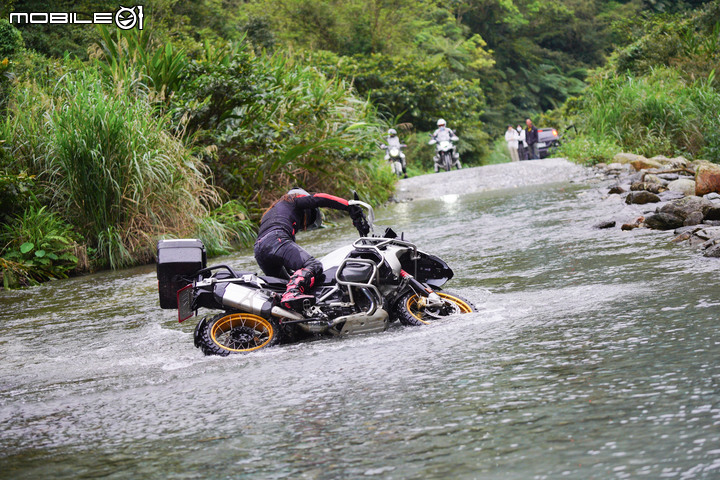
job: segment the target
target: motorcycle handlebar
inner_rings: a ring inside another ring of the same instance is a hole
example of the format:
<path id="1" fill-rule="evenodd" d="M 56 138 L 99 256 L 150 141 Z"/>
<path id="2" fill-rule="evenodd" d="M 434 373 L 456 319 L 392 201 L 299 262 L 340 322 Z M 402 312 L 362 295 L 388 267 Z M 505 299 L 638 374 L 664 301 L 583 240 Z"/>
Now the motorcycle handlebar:
<path id="1" fill-rule="evenodd" d="M 356 205 L 366 209 L 368 212 L 366 217 L 371 234 L 374 233 L 374 220 L 375 220 L 373 207 L 368 204 L 364 202 L 357 200 L 349 200 L 348 203 L 350 205 Z"/>

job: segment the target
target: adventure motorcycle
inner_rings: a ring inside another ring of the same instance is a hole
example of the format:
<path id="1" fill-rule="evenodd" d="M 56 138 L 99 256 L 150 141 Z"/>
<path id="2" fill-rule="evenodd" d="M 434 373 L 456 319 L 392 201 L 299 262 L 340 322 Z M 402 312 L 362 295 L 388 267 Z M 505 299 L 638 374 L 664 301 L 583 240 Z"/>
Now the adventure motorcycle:
<path id="1" fill-rule="evenodd" d="M 437 160 L 435 160 L 439 168 L 443 169 L 446 171 L 450 171 L 457 162 L 453 157 L 454 149 L 455 148 L 451 140 L 443 140 L 439 141 L 432 139 L 427 143 L 430 145 L 436 145 L 436 156 Z"/>
<path id="2" fill-rule="evenodd" d="M 403 168 L 403 159 L 401 153 L 401 149 L 406 147 L 407 145 L 403 144 L 396 146 L 391 147 L 383 144 L 380 148 L 387 151 L 388 160 L 390 161 L 393 173 L 399 177 L 403 177 L 404 173 Z"/>
<path id="3" fill-rule="evenodd" d="M 199 308 L 222 310 L 219 314 L 203 316 L 194 330 L 194 344 L 207 355 L 224 355 L 253 351 L 282 342 L 290 342 L 319 335 L 330 336 L 383 331 L 397 319 L 404 325 L 423 325 L 451 315 L 477 311 L 471 302 L 458 295 L 439 290 L 453 275 L 451 268 L 439 258 L 421 251 L 412 243 L 403 239 L 388 227 L 383 236 L 361 237 L 350 245 L 337 249 L 321 259 L 324 272 L 316 281 L 311 291 L 316 301 L 304 304 L 301 313 L 280 307 L 279 299 L 286 290 L 287 280 L 245 272 L 238 272 L 226 265 L 206 266 L 206 255 L 202 241 L 195 239 L 163 240 L 158 243 L 157 273 L 161 309 L 177 309 L 180 323 L 196 314 Z M 374 217 L 371 205 L 352 199 L 350 205 L 358 205 L 368 210 L 368 224 L 374 233 Z"/>

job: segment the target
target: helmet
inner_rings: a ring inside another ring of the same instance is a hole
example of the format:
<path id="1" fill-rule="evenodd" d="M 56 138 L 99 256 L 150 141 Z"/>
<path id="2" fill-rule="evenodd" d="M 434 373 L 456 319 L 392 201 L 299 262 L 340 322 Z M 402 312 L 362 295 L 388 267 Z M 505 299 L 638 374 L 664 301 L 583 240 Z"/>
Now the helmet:
<path id="1" fill-rule="evenodd" d="M 303 209 L 303 228 L 306 230 L 311 230 L 321 228 L 322 222 L 322 214 L 318 208 Z M 287 192 L 287 196 L 310 196 L 310 194 L 305 190 L 299 187 L 295 187 Z"/>
<path id="2" fill-rule="evenodd" d="M 396 136 L 397 134 L 396 130 L 391 128 L 391 129 L 388 130 L 388 135 L 392 136 Z"/>
<path id="3" fill-rule="evenodd" d="M 442 119 L 438 119 L 437 124 L 438 127 L 441 127 L 446 125 L 446 121 L 445 120 L 441 118 Z"/>

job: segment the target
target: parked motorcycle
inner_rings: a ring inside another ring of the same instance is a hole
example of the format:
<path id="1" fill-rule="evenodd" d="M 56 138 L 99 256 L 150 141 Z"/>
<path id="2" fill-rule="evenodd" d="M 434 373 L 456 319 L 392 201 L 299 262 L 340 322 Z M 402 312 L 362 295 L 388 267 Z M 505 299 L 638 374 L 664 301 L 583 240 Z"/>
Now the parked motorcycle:
<path id="1" fill-rule="evenodd" d="M 384 144 L 380 146 L 380 148 L 387 151 L 388 159 L 391 163 L 393 173 L 399 177 L 404 177 L 403 166 L 403 159 L 401 153 L 401 149 L 407 147 L 406 143 L 398 146 L 389 146 Z"/>
<path id="2" fill-rule="evenodd" d="M 332 252 L 320 260 L 324 271 L 310 292 L 315 298 L 315 302 L 306 302 L 301 311 L 294 311 L 283 308 L 279 301 L 286 288 L 287 280 L 245 272 L 237 272 L 227 264 L 207 267 L 205 249 L 201 241 L 196 239 L 163 240 L 158 243 L 157 273 L 161 309 L 178 309 L 178 320 L 182 322 L 197 314 L 198 309 L 204 308 L 222 311 L 201 317 L 194 331 L 194 344 L 207 355 L 222 355 L 250 352 L 280 343 L 292 342 L 315 336 L 336 336 L 383 331 L 396 320 L 405 325 L 423 325 L 453 315 L 478 311 L 471 302 L 456 294 L 439 289 L 454 276 L 452 269 L 438 257 L 420 251 L 415 244 L 404 239 L 388 227 L 381 237 L 374 234 L 374 213 L 371 205 L 352 199 L 349 204 L 360 206 L 368 210 L 367 220 L 372 233 Z"/>
<path id="3" fill-rule="evenodd" d="M 443 140 L 439 141 L 432 139 L 427 143 L 430 145 L 436 145 L 436 155 L 437 159 L 436 162 L 439 168 L 449 172 L 457 162 L 453 157 L 454 146 L 451 140 Z"/>

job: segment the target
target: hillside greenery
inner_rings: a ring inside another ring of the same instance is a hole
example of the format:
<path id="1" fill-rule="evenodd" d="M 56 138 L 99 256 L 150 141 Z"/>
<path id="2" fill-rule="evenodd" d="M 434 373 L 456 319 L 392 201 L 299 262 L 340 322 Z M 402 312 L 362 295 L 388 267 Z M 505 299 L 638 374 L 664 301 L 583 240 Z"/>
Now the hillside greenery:
<path id="1" fill-rule="evenodd" d="M 565 155 L 584 162 L 604 161 L 622 148 L 644 154 L 680 154 L 717 160 L 720 145 L 717 83 L 720 1 L 562 0 L 552 3 L 535 0 L 205 0 L 137 0 L 145 8 L 145 29 L 124 31 L 113 26 L 9 24 L 9 12 L 75 12 L 82 16 L 116 10 L 117 1 L 11 0 L 0 6 L 0 265 L 4 286 L 26 285 L 99 268 L 116 268 L 151 261 L 158 238 L 199 236 L 214 255 L 252 242 L 261 211 L 292 185 L 348 197 L 354 189 L 374 204 L 388 200 L 395 183 L 378 147 L 387 128 L 396 127 L 406 144 L 411 174 L 431 169 L 432 148 L 426 142 L 438 118 L 445 118 L 460 137 L 459 149 L 467 166 L 503 161 L 505 149 L 501 137 L 508 123 L 518 124 L 528 117 L 566 132 Z"/>

